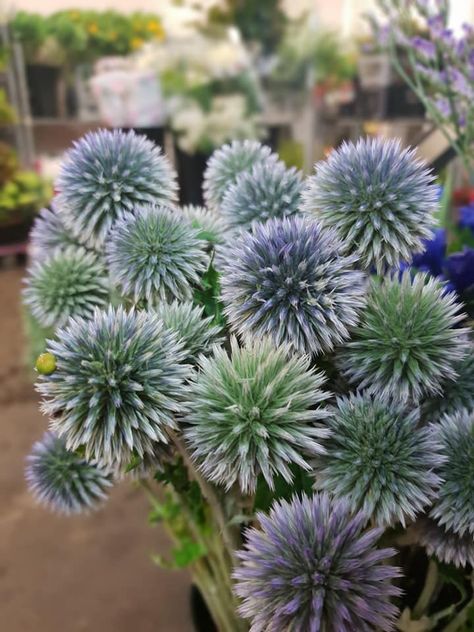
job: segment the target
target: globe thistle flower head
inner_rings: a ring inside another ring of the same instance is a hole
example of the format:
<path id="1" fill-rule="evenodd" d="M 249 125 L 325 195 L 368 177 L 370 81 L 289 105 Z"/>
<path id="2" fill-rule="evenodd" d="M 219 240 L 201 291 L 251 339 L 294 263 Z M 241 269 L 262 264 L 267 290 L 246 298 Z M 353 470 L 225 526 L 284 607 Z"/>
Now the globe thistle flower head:
<path id="1" fill-rule="evenodd" d="M 353 269 L 356 257 L 342 255 L 342 245 L 331 230 L 322 230 L 320 225 L 304 218 L 293 217 L 270 220 L 264 224 L 256 224 L 252 233 L 244 233 L 225 249 L 226 262 L 222 268 L 222 295 L 226 315 L 232 327 L 245 338 L 269 336 L 278 344 L 287 342 L 298 352 L 315 354 L 330 350 L 349 337 L 349 328 L 357 324 L 360 311 L 365 302 L 365 274 Z"/>
<path id="2" fill-rule="evenodd" d="M 119 287 L 124 295 L 132 297 L 136 301 L 144 300 L 151 304 L 171 298 L 186 299 L 192 298 L 193 286 L 199 283 L 201 273 L 205 271 L 209 262 L 205 249 L 206 243 L 198 237 L 198 232 L 180 214 L 164 207 L 157 207 L 149 205 L 138 209 L 133 213 L 127 213 L 116 222 L 107 246 L 106 257 L 112 282 Z"/>
<path id="3" fill-rule="evenodd" d="M 254 165 L 251 169 L 240 174 L 234 184 L 230 185 L 223 198 L 220 208 L 220 213 L 228 226 L 232 229 L 248 229 L 256 222 L 263 222 L 276 217 L 287 217 L 298 213 L 303 185 L 301 175 L 295 168 L 287 169 L 281 161 L 275 162 L 268 161 Z"/>
<path id="4" fill-rule="evenodd" d="M 174 301 L 170 304 L 162 302 L 157 306 L 156 311 L 157 315 L 163 322 L 165 327 L 176 333 L 179 340 L 183 343 L 186 356 L 186 361 L 195 361 L 199 354 L 204 353 L 209 353 L 212 345 L 220 342 L 219 334 L 222 330 L 218 327 L 212 325 L 212 317 L 204 318 L 203 315 L 204 308 L 196 306 L 191 302 L 181 302 Z"/>
<path id="5" fill-rule="evenodd" d="M 193 457 L 206 478 L 229 489 L 236 482 L 244 494 L 255 492 L 258 474 L 262 474 L 271 489 L 278 474 L 289 482 L 294 479 L 289 465 L 294 463 L 306 470 L 310 469 L 308 457 L 322 452 L 320 440 L 327 436 L 327 429 L 320 424 L 328 414 L 322 403 L 330 396 L 321 389 L 325 379 L 322 374 L 311 369 L 308 356 L 290 356 L 288 347 L 276 347 L 267 339 L 256 341 L 249 347 L 241 348 L 233 338 L 230 357 L 223 348 L 215 348 L 212 358 L 200 357 L 201 372 L 197 375 L 190 391 L 191 413 L 186 417 L 187 426 L 184 433 Z"/>
<path id="6" fill-rule="evenodd" d="M 108 234 L 116 221 L 126 212 L 133 212 L 135 208 L 147 204 L 169 204 L 175 200 L 177 187 L 175 174 L 167 158 L 162 154 L 161 149 L 145 137 L 137 135 L 133 132 L 100 130 L 96 132 L 90 132 L 77 142 L 66 155 L 57 181 L 59 210 L 62 220 L 75 236 L 87 246 L 99 250 L 105 244 Z"/>
<path id="7" fill-rule="evenodd" d="M 100 467 L 89 463 L 76 453 L 67 450 L 64 441 L 50 432 L 46 432 L 41 440 L 35 443 L 31 453 L 27 458 L 26 478 L 30 490 L 39 503 L 47 506 L 58 513 L 69 514 L 75 514 L 96 508 L 98 504 L 107 498 L 109 488 L 112 486 L 110 475 Z"/>
<path id="8" fill-rule="evenodd" d="M 51 209 L 47 208 L 41 209 L 34 221 L 32 229 L 29 236 L 31 253 L 35 260 L 43 260 L 49 256 L 57 249 L 64 250 L 71 246 L 78 246 L 79 244 L 71 235 L 64 225 L 54 202 Z"/>
<path id="9" fill-rule="evenodd" d="M 261 527 L 248 529 L 245 548 L 237 553 L 240 564 L 234 572 L 237 594 L 242 600 L 240 615 L 251 620 L 251 632 L 290 630 L 353 632 L 369 632 L 375 630 L 393 630 L 398 609 L 391 603 L 391 598 L 400 594 L 391 581 L 400 576 L 399 569 L 384 562 L 396 552 L 392 549 L 377 549 L 376 544 L 383 530 L 373 529 L 364 533 L 365 516 L 361 513 L 352 516 L 344 500 L 332 500 L 326 493 L 274 503 L 269 515 L 257 514 Z"/>
<path id="10" fill-rule="evenodd" d="M 51 429 L 65 439 L 67 448 L 71 450 L 83 449 L 85 458 L 115 468 L 129 463 L 134 455 L 142 459 L 145 454 L 155 455 L 156 442 L 168 443 L 167 430 L 176 428 L 175 415 L 185 410 L 181 401 L 184 380 L 188 377 L 189 367 L 183 363 L 185 356 L 182 345 L 174 333 L 166 329 L 156 314 L 110 307 L 106 310 L 96 310 L 92 319 L 75 318 L 70 320 L 67 327 L 58 331 L 55 341 L 49 341 L 48 350 L 56 357 L 56 370 L 50 375 L 39 378 L 38 390 L 43 397 L 42 409 L 50 418 Z"/>
<path id="11" fill-rule="evenodd" d="M 69 246 L 63 251 L 56 249 L 52 255 L 44 260 L 35 261 L 30 268 L 26 280 L 26 287 L 23 292 L 24 301 L 40 324 L 46 327 L 64 325 L 70 317 L 77 316 L 86 318 L 91 316 L 95 307 L 105 306 L 109 296 L 109 288 L 106 270 L 97 256 L 81 247 Z"/>
<path id="12" fill-rule="evenodd" d="M 474 410 L 474 344 L 471 340 L 466 346 L 466 354 L 463 359 L 459 361 L 453 366 L 457 376 L 455 380 L 448 380 L 441 385 L 442 393 L 423 402 L 423 409 L 425 417 L 431 421 L 439 420 L 445 414 L 451 414 L 462 408 L 470 410 Z"/>
<path id="13" fill-rule="evenodd" d="M 377 526 L 383 527 L 392 526 L 399 521 L 404 527 L 407 519 L 412 520 L 434 497 L 441 480 L 433 471 L 443 462 L 432 428 L 418 428 L 419 414 L 418 410 L 408 410 L 399 404 L 390 403 L 362 394 L 339 398 L 326 423 L 331 432 L 324 444 L 327 451 L 315 461 L 316 486 L 338 498 L 345 497 L 352 511 L 360 509 Z"/>
<path id="14" fill-rule="evenodd" d="M 325 226 L 334 228 L 343 242 L 359 256 L 360 265 L 367 269 L 376 268 L 379 273 L 396 266 L 401 262 L 411 260 L 412 255 L 423 250 L 423 240 L 431 237 L 432 217 L 438 198 L 437 188 L 433 183 L 434 178 L 422 162 L 416 159 L 414 149 L 402 149 L 398 140 L 373 139 L 359 139 L 356 144 L 344 142 L 339 149 L 332 152 L 327 160 L 316 165 L 316 174 L 309 178 L 304 195 L 303 210 L 317 217 Z"/>
<path id="15" fill-rule="evenodd" d="M 191 224 L 194 229 L 198 231 L 198 237 L 208 242 L 213 246 L 224 243 L 226 230 L 227 228 L 222 218 L 218 215 L 209 211 L 204 207 L 193 205 L 187 205 L 182 208 L 182 213 Z"/>
<path id="16" fill-rule="evenodd" d="M 461 536 L 468 534 L 472 537 L 474 533 L 474 411 L 463 409 L 449 415 L 445 415 L 434 427 L 441 445 L 442 452 L 446 457 L 446 461 L 438 471 L 443 481 L 438 493 L 438 497 L 429 515 L 441 526 Z"/>
<path id="17" fill-rule="evenodd" d="M 275 164 L 278 160 L 278 156 L 272 153 L 270 148 L 256 141 L 250 140 L 236 141 L 224 145 L 213 153 L 208 163 L 204 176 L 203 192 L 206 205 L 212 210 L 218 209 L 229 186 L 235 182 L 240 173 L 250 170 L 254 165 L 269 161 Z"/>
<path id="18" fill-rule="evenodd" d="M 457 568 L 462 568 L 468 565 L 474 566 L 474 539 L 471 535 L 467 533 L 462 536 L 450 530 L 438 525 L 435 521 L 429 518 L 423 518 L 416 523 L 415 528 L 416 536 L 419 543 L 425 548 L 428 555 L 437 557 L 438 560 L 446 564 L 454 564 Z"/>
<path id="19" fill-rule="evenodd" d="M 359 325 L 354 331 L 351 339 L 340 352 L 341 367 L 346 377 L 361 388 L 385 398 L 393 398 L 406 402 L 410 400 L 417 402 L 425 395 L 441 392 L 442 382 L 456 378 L 455 363 L 463 357 L 466 345 L 465 330 L 456 326 L 464 317 L 459 313 L 460 307 L 453 294 L 445 292 L 442 283 L 422 273 L 417 273 L 412 278 L 409 271 L 404 271 L 400 280 L 395 277 L 387 277 L 381 281 L 373 279 L 366 306 Z"/>

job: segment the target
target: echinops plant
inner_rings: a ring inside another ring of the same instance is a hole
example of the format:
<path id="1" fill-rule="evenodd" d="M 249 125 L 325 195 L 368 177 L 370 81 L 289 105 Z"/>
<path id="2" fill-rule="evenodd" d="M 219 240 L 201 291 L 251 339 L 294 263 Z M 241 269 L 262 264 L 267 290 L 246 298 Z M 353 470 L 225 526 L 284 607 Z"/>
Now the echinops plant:
<path id="1" fill-rule="evenodd" d="M 27 464 L 27 481 L 36 500 L 61 513 L 76 513 L 101 506 L 111 485 L 121 480 L 142 487 L 152 502 L 151 522 L 164 522 L 174 542 L 168 559 L 153 557 L 168 567 L 188 567 L 220 632 L 349 632 L 422 631 L 467 632 L 474 615 L 472 568 L 474 561 L 474 382 L 471 327 L 460 298 L 442 281 L 405 265 L 421 252 L 435 229 L 436 198 L 432 172 L 397 141 L 363 139 L 335 150 L 308 179 L 286 168 L 270 150 L 256 141 L 236 141 L 214 152 L 203 183 L 207 207 L 176 207 L 175 175 L 166 157 L 147 140 L 132 133 L 99 131 L 79 140 L 63 162 L 53 209 L 41 212 L 32 231 L 33 250 L 23 299 L 33 321 L 53 329 L 36 364 L 42 410 L 49 419 L 49 432 L 34 447 Z"/>

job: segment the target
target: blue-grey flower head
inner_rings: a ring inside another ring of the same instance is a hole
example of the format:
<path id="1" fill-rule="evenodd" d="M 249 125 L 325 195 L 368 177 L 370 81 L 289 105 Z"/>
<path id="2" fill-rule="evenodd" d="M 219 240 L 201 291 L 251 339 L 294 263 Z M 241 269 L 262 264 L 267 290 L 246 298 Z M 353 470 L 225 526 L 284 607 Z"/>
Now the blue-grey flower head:
<path id="1" fill-rule="evenodd" d="M 98 309 L 91 320 L 81 318 L 71 319 L 67 327 L 57 332 L 56 340 L 48 342 L 48 351 L 56 357 L 56 368 L 53 374 L 39 378 L 38 390 L 43 397 L 42 409 L 50 418 L 51 429 L 65 439 L 67 448 L 73 450 L 81 448 L 87 460 L 94 460 L 110 467 L 122 466 L 131 460 L 134 455 L 141 458 L 146 454 L 154 455 L 156 442 L 168 442 L 167 430 L 176 428 L 175 416 L 185 410 L 181 400 L 189 367 L 183 363 L 185 353 L 175 334 L 165 328 L 156 314 L 110 307 L 107 311 Z"/>
<path id="2" fill-rule="evenodd" d="M 419 427 L 419 410 L 408 410 L 400 404 L 388 403 L 363 393 L 339 398 L 326 423 L 331 432 L 324 444 L 326 452 L 315 461 L 316 486 L 338 498 L 345 497 L 353 511 L 361 509 L 376 526 L 384 527 L 413 520 L 418 513 L 433 500 L 440 481 L 434 470 L 442 463 L 439 447 L 431 427 Z"/>
<path id="3" fill-rule="evenodd" d="M 29 236 L 30 242 L 30 252 L 35 260 L 43 260 L 52 254 L 53 251 L 58 249 L 63 250 L 67 249 L 71 245 L 79 245 L 78 241 L 72 237 L 71 232 L 67 230 L 63 223 L 55 203 L 50 208 L 42 208 L 34 221 L 32 229 Z"/>
<path id="4" fill-rule="evenodd" d="M 126 211 L 133 212 L 136 207 L 146 204 L 169 204 L 175 200 L 177 186 L 174 172 L 167 158 L 162 154 L 161 149 L 143 136 L 136 135 L 132 130 L 128 132 L 102 130 L 95 132 L 90 132 L 77 142 L 66 155 L 57 182 L 58 194 L 58 208 L 64 223 L 79 240 L 89 247 L 100 250 L 106 242 L 109 233 L 117 219 L 121 218 Z"/>
<path id="5" fill-rule="evenodd" d="M 194 229 L 198 231 L 199 238 L 205 240 L 213 246 L 224 243 L 227 228 L 224 222 L 220 216 L 210 211 L 203 207 L 194 205 L 185 205 L 182 209 L 182 213 L 191 224 Z"/>
<path id="6" fill-rule="evenodd" d="M 444 416 L 439 423 L 433 425 L 446 460 L 444 464 L 439 469 L 439 474 L 444 481 L 439 490 L 437 499 L 429 515 L 441 526 L 461 536 L 468 534 L 474 536 L 474 411 L 463 409 L 452 414 Z"/>
<path id="7" fill-rule="evenodd" d="M 458 535 L 451 530 L 438 525 L 433 519 L 427 518 L 423 518 L 418 521 L 414 527 L 414 531 L 418 542 L 425 548 L 428 556 L 434 556 L 440 561 L 446 564 L 453 564 L 457 567 L 461 568 L 469 565 L 474 567 L 474 539 L 471 534 Z"/>
<path id="8" fill-rule="evenodd" d="M 388 631 L 394 629 L 397 609 L 391 600 L 401 593 L 391 582 L 400 576 L 400 570 L 385 562 L 396 553 L 393 549 L 376 549 L 382 529 L 363 530 L 366 519 L 363 513 L 351 515 L 348 504 L 344 500 L 332 499 L 325 493 L 274 503 L 269 515 L 257 514 L 261 528 L 252 528 L 247 531 L 245 548 L 237 553 L 241 563 L 234 572 L 237 595 L 243 600 L 239 610 L 242 616 L 251 620 L 251 632 L 279 632 L 285 630 L 305 631 L 360 632 Z"/>
<path id="9" fill-rule="evenodd" d="M 373 279 L 366 306 L 359 325 L 354 331 L 351 339 L 340 352 L 341 368 L 351 382 L 379 396 L 406 401 L 411 400 L 418 401 L 426 395 L 441 392 L 442 383 L 456 378 L 455 363 L 464 356 L 466 349 L 465 330 L 456 327 L 463 317 L 459 312 L 460 307 L 452 293 L 446 293 L 443 284 L 421 272 L 410 277 L 410 271 L 405 271 L 400 280 L 395 277 L 388 277 L 381 281 Z"/>
<path id="10" fill-rule="evenodd" d="M 223 198 L 220 208 L 220 213 L 227 225 L 232 229 L 249 229 L 256 222 L 264 222 L 272 218 L 289 217 L 299 212 L 303 183 L 301 175 L 295 168 L 288 169 L 281 161 L 275 162 L 268 161 L 257 164 L 237 177 L 235 183 L 229 186 Z"/>
<path id="11" fill-rule="evenodd" d="M 107 274 L 105 267 L 97 255 L 81 247 L 69 246 L 63 250 L 57 249 L 46 259 L 33 262 L 26 279 L 26 287 L 23 293 L 24 301 L 29 307 L 33 315 L 42 326 L 63 326 L 71 316 L 88 318 L 96 307 L 101 307 L 107 304 L 109 296 L 109 288 Z"/>
<path id="12" fill-rule="evenodd" d="M 250 346 L 241 348 L 233 338 L 231 344 L 231 357 L 223 348 L 215 348 L 213 356 L 200 359 L 201 370 L 196 376 L 189 395 L 191 413 L 186 418 L 184 433 L 193 457 L 206 478 L 229 488 L 236 482 L 244 494 L 255 491 L 258 474 L 262 474 L 270 487 L 274 487 L 274 478 L 279 475 L 288 481 L 294 480 L 289 465 L 293 463 L 309 471 L 308 458 L 322 451 L 320 440 L 327 436 L 327 429 L 319 423 L 327 417 L 327 409 L 321 404 L 330 396 L 320 388 L 326 380 L 322 374 L 311 369 L 308 356 L 290 356 L 288 347 L 275 347 L 269 339 L 255 341 Z"/>
<path id="13" fill-rule="evenodd" d="M 112 282 L 119 287 L 123 294 L 131 297 L 136 301 L 145 300 L 150 303 L 174 298 L 183 299 L 192 299 L 193 286 L 199 283 L 201 273 L 205 271 L 209 262 L 209 258 L 205 251 L 206 242 L 199 238 L 199 233 L 180 213 L 167 208 L 150 205 L 135 209 L 135 213 L 126 213 L 116 223 L 110 234 L 106 252 L 106 257 Z"/>
<path id="14" fill-rule="evenodd" d="M 194 305 L 192 302 L 182 302 L 174 301 L 170 304 L 163 302 L 159 303 L 155 310 L 158 316 L 163 322 L 165 327 L 175 332 L 179 340 L 183 343 L 186 356 L 186 361 L 195 361 L 201 353 L 209 354 L 212 345 L 220 342 L 219 335 L 222 329 L 212 324 L 212 317 L 205 318 L 203 314 L 205 308 Z"/>
<path id="15" fill-rule="evenodd" d="M 314 354 L 329 350 L 349 337 L 349 328 L 357 324 L 360 311 L 365 301 L 365 274 L 353 269 L 356 259 L 353 255 L 346 256 L 341 253 L 343 247 L 332 231 L 322 229 L 320 225 L 305 218 L 292 217 L 272 220 L 264 224 L 256 224 L 252 233 L 244 233 L 225 249 L 226 262 L 222 268 L 222 295 L 225 306 L 225 313 L 233 329 L 247 338 L 268 335 L 278 344 L 286 342 L 299 352 Z"/>
<path id="16" fill-rule="evenodd" d="M 469 410 L 474 410 L 474 343 L 471 341 L 465 346 L 466 354 L 463 359 L 454 364 L 454 369 L 457 375 L 456 380 L 447 380 L 441 384 L 442 392 L 438 396 L 430 398 L 423 403 L 423 411 L 426 418 L 431 421 L 439 420 L 445 414 L 450 414 L 455 412 L 460 409 L 465 408 Z"/>
<path id="17" fill-rule="evenodd" d="M 204 176 L 203 192 L 206 204 L 212 211 L 218 209 L 229 186 L 235 182 L 239 174 L 250 169 L 254 165 L 269 160 L 274 163 L 278 161 L 278 156 L 272 153 L 270 148 L 254 140 L 236 140 L 231 143 L 224 145 L 213 153 L 208 163 Z"/>
<path id="18" fill-rule="evenodd" d="M 35 443 L 30 454 L 27 459 L 26 476 L 28 487 L 38 502 L 59 513 L 68 514 L 74 514 L 93 509 L 107 498 L 109 489 L 112 485 L 110 476 L 103 468 L 89 463 L 76 453 L 68 450 L 63 439 L 50 432 L 46 432 L 40 441 Z"/>
<path id="19" fill-rule="evenodd" d="M 422 162 L 416 159 L 414 150 L 402 148 L 398 140 L 373 139 L 359 139 L 356 144 L 344 142 L 340 148 L 332 152 L 327 160 L 316 165 L 316 174 L 309 178 L 304 197 L 303 210 L 317 217 L 325 226 L 333 227 L 349 250 L 358 254 L 360 265 L 367 269 L 374 267 L 380 272 L 397 265 L 402 261 L 410 261 L 413 254 L 423 250 L 423 240 L 430 237 L 434 211 L 437 201 L 437 188 L 433 183 L 433 177 Z"/>

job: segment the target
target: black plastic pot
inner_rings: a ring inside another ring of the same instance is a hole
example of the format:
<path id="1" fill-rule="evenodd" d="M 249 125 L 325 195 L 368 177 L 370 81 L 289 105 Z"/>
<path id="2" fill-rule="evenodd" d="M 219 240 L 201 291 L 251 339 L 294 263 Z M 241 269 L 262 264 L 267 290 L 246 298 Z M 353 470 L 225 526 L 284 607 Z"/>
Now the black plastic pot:
<path id="1" fill-rule="evenodd" d="M 218 632 L 217 626 L 216 627 L 203 598 L 199 590 L 196 586 L 192 585 L 190 593 L 190 605 L 192 622 L 196 632 Z"/>
<path id="2" fill-rule="evenodd" d="M 203 205 L 203 195 L 202 191 L 203 177 L 207 162 L 209 158 L 209 154 L 198 152 L 191 154 L 184 152 L 175 144 L 176 163 L 178 174 L 178 179 L 180 191 L 180 205 L 186 205 L 190 204 L 197 205 Z"/>
<path id="3" fill-rule="evenodd" d="M 165 128 L 162 126 L 158 127 L 126 127 L 120 128 L 124 131 L 134 130 L 138 134 L 146 136 L 150 140 L 162 148 L 164 147 Z"/>
<path id="4" fill-rule="evenodd" d="M 17 220 L 8 222 L 0 223 L 0 246 L 27 243 L 29 233 L 32 225 L 33 219 L 31 218 L 24 218 Z"/>
<path id="5" fill-rule="evenodd" d="M 31 113 L 33 117 L 45 118 L 46 117 L 51 118 L 59 116 L 59 84 L 61 73 L 60 67 L 40 64 L 30 64 L 26 66 L 26 75 L 28 87 Z"/>

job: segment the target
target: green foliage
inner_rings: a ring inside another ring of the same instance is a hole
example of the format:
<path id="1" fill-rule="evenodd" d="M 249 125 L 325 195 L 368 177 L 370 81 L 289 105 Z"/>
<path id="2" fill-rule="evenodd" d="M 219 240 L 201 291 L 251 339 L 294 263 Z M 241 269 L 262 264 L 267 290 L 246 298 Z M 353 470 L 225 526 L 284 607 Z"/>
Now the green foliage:
<path id="1" fill-rule="evenodd" d="M 199 305 L 203 305 L 205 315 L 213 318 L 213 324 L 225 326 L 225 318 L 223 314 L 223 305 L 220 299 L 220 285 L 219 274 L 211 262 L 207 270 L 203 275 L 201 279 L 201 287 L 196 288 L 194 294 L 194 301 Z"/>
<path id="2" fill-rule="evenodd" d="M 0 189 L 0 222 L 10 222 L 17 219 L 18 215 L 23 218 L 31 216 L 49 201 L 52 195 L 51 184 L 33 171 L 17 171 Z"/>

